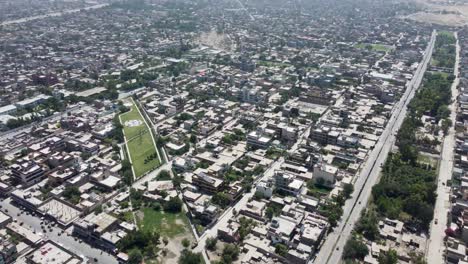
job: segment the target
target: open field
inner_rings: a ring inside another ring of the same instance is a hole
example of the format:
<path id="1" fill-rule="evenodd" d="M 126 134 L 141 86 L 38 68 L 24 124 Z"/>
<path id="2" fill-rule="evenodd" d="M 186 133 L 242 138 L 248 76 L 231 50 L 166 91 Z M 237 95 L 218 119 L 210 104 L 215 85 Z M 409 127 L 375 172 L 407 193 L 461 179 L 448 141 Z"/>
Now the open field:
<path id="1" fill-rule="evenodd" d="M 139 179 L 142 175 L 160 165 L 156 152 L 156 146 L 155 146 L 149 129 L 145 124 L 143 118 L 138 111 L 136 105 L 132 104 L 131 110 L 128 112 L 120 116 L 122 125 L 124 126 L 124 133 L 126 137 L 129 153 L 135 173 L 135 177 Z M 155 157 L 150 160 L 149 156 Z"/>
<path id="2" fill-rule="evenodd" d="M 417 0 L 418 4 L 420 4 L 423 10 L 419 12 L 401 18 L 404 18 L 414 20 L 419 22 L 442 25 L 449 26 L 463 26 L 468 24 L 468 4 L 449 4 L 445 5 L 441 3 L 436 3 L 426 0 Z"/>
<path id="3" fill-rule="evenodd" d="M 380 44 L 372 44 L 364 43 L 360 43 L 354 46 L 357 48 L 364 49 L 369 45 L 373 51 L 379 51 L 386 52 L 391 50 L 393 48 L 391 47 L 386 45 Z"/>
<path id="4" fill-rule="evenodd" d="M 160 255 L 157 259 L 153 259 L 149 262 L 145 263 L 157 264 L 176 263 L 183 249 L 182 242 L 185 239 L 192 243 L 194 239 L 190 229 L 188 220 L 186 216 L 183 212 L 177 213 L 171 213 L 158 210 L 149 207 L 145 207 L 136 213 L 138 226 L 142 231 L 149 232 L 158 232 L 162 238 L 167 238 L 168 244 L 161 243 L 161 250 L 165 251 L 165 254 Z"/>
<path id="5" fill-rule="evenodd" d="M 189 225 L 187 217 L 182 213 L 168 213 L 161 211 L 157 211 L 151 208 L 146 207 L 140 210 L 143 216 L 144 217 L 138 216 L 138 224 L 141 229 L 147 231 L 156 231 L 163 237 L 173 238 L 174 237 L 189 232 L 188 225 Z"/>

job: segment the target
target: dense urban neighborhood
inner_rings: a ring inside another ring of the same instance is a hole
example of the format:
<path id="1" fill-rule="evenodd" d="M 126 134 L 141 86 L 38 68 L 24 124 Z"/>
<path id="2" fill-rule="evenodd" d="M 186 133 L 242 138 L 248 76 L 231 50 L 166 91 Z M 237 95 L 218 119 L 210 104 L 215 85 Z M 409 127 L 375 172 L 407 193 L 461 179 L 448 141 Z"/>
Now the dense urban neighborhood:
<path id="1" fill-rule="evenodd" d="M 351 263 L 381 264 L 404 263 L 468 263 L 468 89 L 468 5 L 464 0 L 306 0 L 67 0 L 0 0 L 0 263 L 49 264 L 103 263 L 107 264 L 290 263 L 294 264 Z"/>

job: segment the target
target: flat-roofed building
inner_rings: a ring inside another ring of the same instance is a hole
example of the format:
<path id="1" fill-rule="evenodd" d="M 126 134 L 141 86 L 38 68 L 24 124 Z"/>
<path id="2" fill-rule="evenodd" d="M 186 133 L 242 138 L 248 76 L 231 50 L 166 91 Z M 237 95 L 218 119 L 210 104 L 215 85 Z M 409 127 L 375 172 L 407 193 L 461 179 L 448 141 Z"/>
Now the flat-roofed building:
<path id="1" fill-rule="evenodd" d="M 82 258 L 67 249 L 56 243 L 52 241 L 48 241 L 35 250 L 31 252 L 26 255 L 26 260 L 28 264 L 77 264 L 84 263 Z"/>
<path id="2" fill-rule="evenodd" d="M 110 232 L 116 227 L 118 226 L 118 219 L 104 212 L 99 214 L 91 213 L 85 217 L 81 219 L 77 220 L 73 222 L 73 233 L 90 241 L 100 246 L 113 250 L 116 246 L 114 242 L 109 240 L 110 236 L 109 235 L 103 236 L 105 233 Z"/>
<path id="3" fill-rule="evenodd" d="M 283 171 L 276 171 L 274 176 L 276 187 L 281 190 L 292 196 L 296 196 L 301 193 L 302 190 L 304 186 L 305 185 L 303 180 L 297 179 L 294 175 L 287 173 Z"/>
<path id="4" fill-rule="evenodd" d="M 12 173 L 13 177 L 19 182 L 27 186 L 31 185 L 38 182 L 42 180 L 45 174 L 45 171 L 42 166 L 38 165 L 35 161 L 21 159 L 14 164 L 10 166 Z"/>
<path id="5" fill-rule="evenodd" d="M 204 172 L 200 172 L 192 176 L 192 183 L 196 186 L 202 191 L 212 194 L 216 193 L 222 190 L 224 183 L 224 181 L 220 179 L 209 176 L 205 173 Z"/>

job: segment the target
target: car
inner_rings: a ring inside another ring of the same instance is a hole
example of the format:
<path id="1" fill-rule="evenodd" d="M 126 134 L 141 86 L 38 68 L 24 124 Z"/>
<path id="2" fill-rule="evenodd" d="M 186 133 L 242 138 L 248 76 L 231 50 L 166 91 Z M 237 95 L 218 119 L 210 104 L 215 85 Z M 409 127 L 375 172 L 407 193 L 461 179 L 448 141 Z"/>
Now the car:
<path id="1" fill-rule="evenodd" d="M 194 242 L 191 248 L 193 249 L 194 248 L 199 244 L 196 242 Z"/>
<path id="2" fill-rule="evenodd" d="M 433 223 L 438 224 L 438 219 L 435 219 L 435 222 Z"/>
<path id="3" fill-rule="evenodd" d="M 338 251 L 340 247 L 336 247 L 337 252 Z"/>

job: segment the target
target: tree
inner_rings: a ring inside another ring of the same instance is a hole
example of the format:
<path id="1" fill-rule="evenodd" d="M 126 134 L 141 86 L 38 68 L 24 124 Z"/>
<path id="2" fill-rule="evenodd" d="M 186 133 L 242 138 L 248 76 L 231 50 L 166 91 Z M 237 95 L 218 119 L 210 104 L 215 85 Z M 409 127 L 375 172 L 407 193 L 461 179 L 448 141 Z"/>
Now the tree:
<path id="1" fill-rule="evenodd" d="M 348 183 L 346 183 L 343 188 L 343 194 L 346 199 L 348 199 L 352 196 L 351 195 L 354 190 L 354 188 L 352 184 Z"/>
<path id="2" fill-rule="evenodd" d="M 275 249 L 275 253 L 279 255 L 284 257 L 284 255 L 285 257 L 288 251 L 288 247 L 286 245 L 279 243 L 277 245 L 276 243 Z"/>
<path id="3" fill-rule="evenodd" d="M 449 129 L 452 125 L 452 121 L 449 119 L 443 119 L 441 125 L 442 130 L 445 136 L 446 135 L 447 135 Z"/>
<path id="4" fill-rule="evenodd" d="M 220 192 L 219 192 L 214 195 L 213 194 L 212 201 L 213 203 L 218 205 L 223 208 L 228 207 L 231 202 L 230 198 L 229 197 L 226 193 Z"/>
<path id="5" fill-rule="evenodd" d="M 180 264 L 199 264 L 203 263 L 202 255 L 199 253 L 195 253 L 186 249 L 183 250 L 178 262 Z"/>
<path id="6" fill-rule="evenodd" d="M 398 256 L 396 251 L 392 249 L 389 250 L 389 251 L 385 253 L 381 253 L 378 258 L 378 260 L 379 264 L 397 264 L 398 262 Z"/>
<path id="7" fill-rule="evenodd" d="M 170 180 L 171 178 L 170 173 L 166 170 L 162 170 L 157 176 L 157 180 L 160 181 Z"/>
<path id="8" fill-rule="evenodd" d="M 371 241 L 375 240 L 379 234 L 378 225 L 378 220 L 376 214 L 374 210 L 367 210 L 369 211 L 364 211 L 360 219 L 356 225 L 356 232 L 360 233 L 361 234 L 367 239 Z"/>
<path id="9" fill-rule="evenodd" d="M 190 241 L 186 238 L 184 238 L 181 243 L 183 244 L 181 245 L 185 248 L 188 248 L 190 245 Z"/>
<path id="10" fill-rule="evenodd" d="M 399 149 L 402 156 L 401 157 L 403 161 L 406 161 L 411 163 L 412 164 L 416 164 L 418 156 L 418 152 L 417 148 L 409 144 L 399 145 Z"/>
<path id="11" fill-rule="evenodd" d="M 165 203 L 164 210 L 166 211 L 175 213 L 180 212 L 181 212 L 183 203 L 182 202 L 179 197 L 171 197 L 169 201 Z"/>
<path id="12" fill-rule="evenodd" d="M 128 263 L 131 264 L 139 264 L 141 263 L 143 259 L 143 255 L 141 251 L 137 248 L 135 248 L 131 250 L 128 255 Z"/>
<path id="13" fill-rule="evenodd" d="M 80 194 L 81 194 L 78 188 L 79 187 L 73 186 L 67 186 L 64 191 L 63 193 L 63 197 L 65 197 L 65 198 L 73 203 L 78 203 L 80 198 Z"/>
<path id="14" fill-rule="evenodd" d="M 239 250 L 238 246 L 231 244 L 227 244 L 224 248 L 222 254 L 222 259 L 223 263 L 229 264 L 236 260 L 237 260 L 239 254 Z"/>
<path id="15" fill-rule="evenodd" d="M 215 237 L 211 238 L 207 238 L 206 243 L 206 249 L 211 250 L 209 251 L 214 251 L 216 250 L 216 246 L 218 239 Z"/>
<path id="16" fill-rule="evenodd" d="M 343 259 L 355 259 L 362 260 L 367 256 L 369 252 L 367 246 L 362 242 L 354 237 L 352 237 L 352 238 L 348 240 L 344 248 L 343 257 Z"/>
<path id="17" fill-rule="evenodd" d="M 240 218 L 239 219 L 240 226 L 239 229 L 239 235 L 241 240 L 245 240 L 243 239 L 250 233 L 252 229 L 255 225 L 256 223 L 250 218 L 242 217 Z"/>

